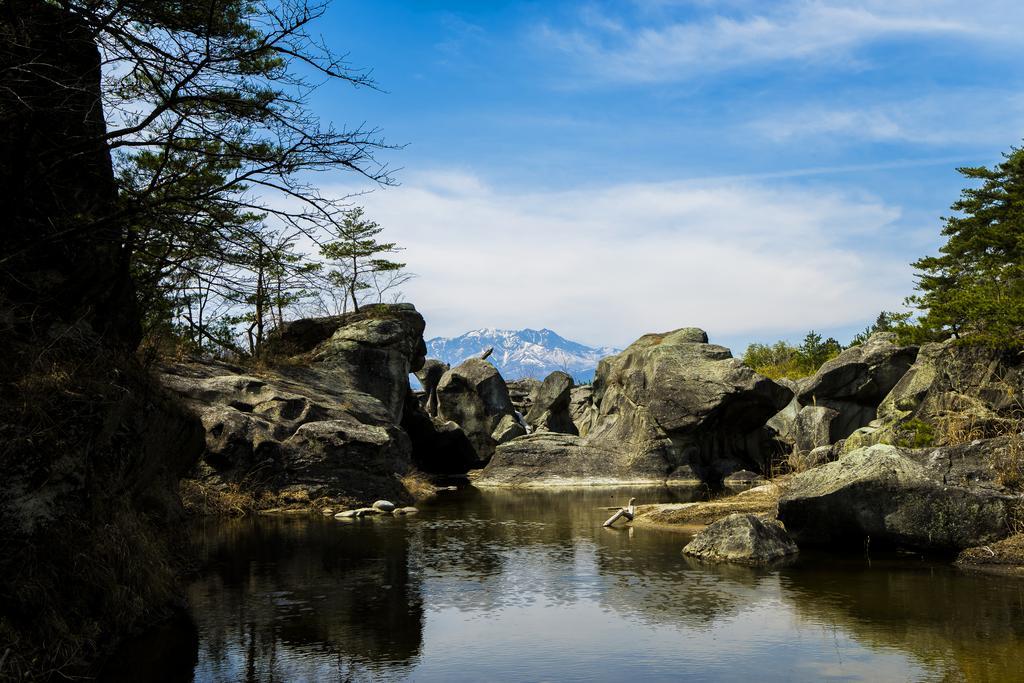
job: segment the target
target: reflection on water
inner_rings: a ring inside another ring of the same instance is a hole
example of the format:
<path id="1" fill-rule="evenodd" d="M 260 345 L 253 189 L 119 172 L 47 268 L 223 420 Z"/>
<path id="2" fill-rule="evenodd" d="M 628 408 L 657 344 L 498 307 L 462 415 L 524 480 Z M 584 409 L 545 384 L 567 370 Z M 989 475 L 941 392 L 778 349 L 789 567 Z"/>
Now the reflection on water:
<path id="1" fill-rule="evenodd" d="M 883 558 L 804 556 L 795 564 L 777 571 L 699 564 L 680 556 L 687 537 L 659 530 L 608 530 L 601 527 L 610 507 L 636 494 L 642 503 L 689 495 L 663 490 L 469 491 L 436 500 L 415 517 L 338 522 L 332 519 L 270 518 L 215 523 L 197 530 L 205 570 L 190 588 L 191 612 L 199 638 L 195 669 L 177 680 L 217 681 L 388 680 L 605 680 L 628 677 L 644 680 L 1024 680 L 1024 580 L 964 574 L 911 556 Z"/>

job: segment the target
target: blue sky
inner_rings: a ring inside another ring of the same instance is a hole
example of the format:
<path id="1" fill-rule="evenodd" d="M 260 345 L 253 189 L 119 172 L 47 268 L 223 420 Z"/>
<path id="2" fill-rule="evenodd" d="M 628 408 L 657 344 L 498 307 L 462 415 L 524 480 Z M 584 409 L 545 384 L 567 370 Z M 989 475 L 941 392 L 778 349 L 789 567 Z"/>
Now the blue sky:
<path id="1" fill-rule="evenodd" d="M 330 45 L 373 73 L 384 93 L 331 86 L 318 92 L 312 104 L 320 115 L 339 124 L 367 123 L 404 148 L 383 154 L 400 185 L 358 199 L 406 250 L 403 257 L 418 276 L 404 291 L 428 319 L 428 334 L 449 336 L 477 327 L 548 327 L 584 343 L 624 345 L 646 332 L 696 325 L 738 353 L 752 340 L 799 339 L 809 327 L 845 341 L 883 309 L 896 309 L 914 285 L 909 262 L 938 248 L 941 219 L 963 185 L 955 166 L 994 163 L 1024 136 L 1024 41 L 1019 40 L 1024 4 L 1008 2 L 794 0 L 779 2 L 653 0 L 577 3 L 537 2 L 335 2 L 318 28 Z M 355 178 L 341 174 L 322 179 L 334 194 L 363 190 Z"/>

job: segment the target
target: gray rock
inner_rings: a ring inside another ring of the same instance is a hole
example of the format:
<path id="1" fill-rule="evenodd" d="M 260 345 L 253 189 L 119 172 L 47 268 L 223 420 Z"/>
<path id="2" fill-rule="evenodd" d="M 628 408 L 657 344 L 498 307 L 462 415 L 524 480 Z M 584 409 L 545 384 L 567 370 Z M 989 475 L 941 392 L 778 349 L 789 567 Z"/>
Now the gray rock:
<path id="1" fill-rule="evenodd" d="M 382 494 L 395 498 L 404 495 L 395 473 L 404 474 L 411 465 L 411 440 L 397 424 L 402 418 L 409 394 L 408 373 L 422 364 L 422 319 L 410 305 L 368 307 L 358 314 L 291 323 L 278 333 L 272 346 L 300 352 L 287 362 L 257 373 L 217 361 L 170 364 L 161 368 L 161 382 L 183 398 L 189 409 L 200 417 L 206 432 L 206 448 L 201 466 L 192 475 L 214 483 L 236 483 L 252 489 L 296 493 L 302 488 L 310 501 L 322 497 L 352 497 L 372 500 Z"/>
<path id="2" fill-rule="evenodd" d="M 881 332 L 873 335 L 863 344 L 849 348 L 833 359 L 827 362 L 810 378 L 801 384 L 801 391 L 798 397 L 800 405 L 826 407 L 838 412 L 830 427 L 833 440 L 847 437 L 857 429 L 870 423 L 876 416 L 876 411 L 883 398 L 893 389 L 914 363 L 919 348 L 915 346 L 899 346 L 893 333 Z"/>
<path id="3" fill-rule="evenodd" d="M 444 373 L 437 389 L 439 407 L 438 418 L 454 422 L 460 426 L 472 444 L 480 462 L 487 462 L 493 453 L 496 443 L 492 435 L 504 416 L 515 416 L 505 383 L 495 367 L 486 361 L 472 358 Z"/>
<path id="4" fill-rule="evenodd" d="M 791 448 L 795 445 L 797 429 L 796 423 L 801 407 L 797 396 L 799 392 L 799 382 L 785 378 L 781 378 L 774 381 L 793 391 L 793 396 L 789 403 L 779 412 L 767 421 L 766 426 L 774 431 L 777 438 Z"/>
<path id="5" fill-rule="evenodd" d="M 563 371 L 555 371 L 548 375 L 534 393 L 532 405 L 525 417 L 526 422 L 534 432 L 544 431 L 578 435 L 578 430 L 573 421 L 570 411 L 571 392 L 574 386 L 573 378 Z"/>
<path id="6" fill-rule="evenodd" d="M 436 359 L 426 359 L 421 369 L 415 373 L 422 386 L 426 396 L 425 407 L 426 413 L 432 417 L 436 417 L 438 412 L 437 395 L 437 387 L 442 377 L 450 368 L 448 364 Z"/>
<path id="7" fill-rule="evenodd" d="M 523 424 L 518 415 L 507 415 L 502 417 L 491 436 L 497 446 L 513 439 L 528 434 L 527 429 Z"/>
<path id="8" fill-rule="evenodd" d="M 1024 393 L 1024 357 L 1017 354 L 969 344 L 956 340 L 923 345 L 914 364 L 882 401 L 877 410 L 877 419 L 866 429 L 854 435 L 846 444 L 847 450 L 874 443 L 889 443 L 913 445 L 942 445 L 953 442 L 966 441 L 1008 433 L 1020 423 L 1021 397 Z"/>
<path id="9" fill-rule="evenodd" d="M 515 410 L 525 416 L 529 411 L 532 405 L 533 395 L 541 384 L 540 380 L 532 378 L 523 378 L 517 380 L 507 381 L 506 384 L 512 404 Z"/>
<path id="10" fill-rule="evenodd" d="M 378 500 L 373 503 L 371 507 L 382 512 L 392 512 L 396 509 L 396 505 L 390 501 L 382 500 Z"/>
<path id="11" fill-rule="evenodd" d="M 821 446 L 829 446 L 839 437 L 833 432 L 832 426 L 839 414 L 836 410 L 823 406 L 804 406 L 799 412 L 795 423 L 794 440 L 794 450 L 798 452 L 809 452 Z"/>
<path id="12" fill-rule="evenodd" d="M 851 452 L 832 462 L 793 476 L 779 503 L 779 518 L 799 544 L 860 547 L 867 542 L 879 546 L 903 546 L 935 551 L 953 551 L 983 544 L 1005 536 L 1012 506 L 1020 505 L 1020 497 L 962 479 L 949 480 L 953 454 L 946 452 L 915 452 L 884 445 L 876 445 Z"/>
<path id="13" fill-rule="evenodd" d="M 436 417 L 430 417 L 416 399 L 410 393 L 401 425 L 409 436 L 412 444 L 412 461 L 416 468 L 424 472 L 434 474 L 461 474 L 484 465 L 478 461 L 475 449 L 462 429 L 454 422 Z"/>
<path id="14" fill-rule="evenodd" d="M 704 481 L 716 483 L 736 469 L 765 470 L 770 464 L 761 449 L 761 430 L 767 420 L 784 408 L 793 395 L 789 389 L 756 373 L 733 356 L 727 348 L 706 343 L 706 333 L 693 327 L 668 333 L 645 335 L 619 354 L 600 361 L 594 383 L 592 423 L 586 437 L 586 445 L 621 453 L 620 459 L 639 472 L 647 473 L 659 470 L 666 475 L 681 466 L 690 466 Z"/>
<path id="15" fill-rule="evenodd" d="M 574 387 L 570 393 L 570 415 L 579 435 L 586 436 L 590 429 L 592 419 L 593 405 L 592 397 L 593 395 L 593 389 L 592 385 Z"/>
<path id="16" fill-rule="evenodd" d="M 549 432 L 540 432 L 521 437 L 498 446 L 493 457 L 474 484 L 481 487 L 494 486 L 511 486 L 534 487 L 569 485 L 621 484 L 658 484 L 665 480 L 665 472 L 657 467 L 645 470 L 635 466 L 617 452 L 603 450 L 598 446 L 588 445 L 578 436 Z"/>
<path id="17" fill-rule="evenodd" d="M 391 513 L 396 516 L 402 516 L 406 515 L 415 514 L 419 512 L 418 508 L 409 506 L 405 507 L 397 508 Z"/>
<path id="18" fill-rule="evenodd" d="M 767 519 L 751 514 L 735 513 L 713 523 L 697 534 L 683 550 L 684 554 L 710 561 L 720 561 L 754 565 L 767 565 L 795 556 L 798 552 L 798 547 L 789 536 L 782 524 L 775 520 Z"/>
<path id="19" fill-rule="evenodd" d="M 694 473 L 705 481 L 721 482 L 722 477 L 743 468 L 764 469 L 765 462 L 758 457 L 760 431 L 766 420 L 779 411 L 791 398 L 791 391 L 757 374 L 732 357 L 727 348 L 706 344 L 706 334 L 693 327 L 664 334 L 646 335 L 618 355 L 601 360 L 593 387 L 590 430 L 584 438 L 549 438 L 540 433 L 522 437 L 500 447 L 478 482 L 487 485 L 529 484 L 531 477 L 538 483 L 657 483 L 666 481 L 676 472 Z"/>

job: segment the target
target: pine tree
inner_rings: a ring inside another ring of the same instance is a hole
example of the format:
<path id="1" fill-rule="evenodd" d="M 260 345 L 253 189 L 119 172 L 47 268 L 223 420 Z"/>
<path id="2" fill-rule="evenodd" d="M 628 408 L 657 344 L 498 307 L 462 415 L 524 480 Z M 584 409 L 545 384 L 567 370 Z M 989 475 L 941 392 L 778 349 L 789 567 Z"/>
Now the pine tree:
<path id="1" fill-rule="evenodd" d="M 322 245 L 320 249 L 321 255 L 328 260 L 340 262 L 342 269 L 332 271 L 327 275 L 346 289 L 355 311 L 359 311 L 359 301 L 358 292 L 371 288 L 374 277 L 386 273 L 395 273 L 404 268 L 406 264 L 391 261 L 381 256 L 401 251 L 395 243 L 380 243 L 375 239 L 384 229 L 375 222 L 364 218 L 364 210 L 360 207 L 355 207 L 345 212 L 343 220 L 335 227 L 335 239 Z"/>
<path id="2" fill-rule="evenodd" d="M 981 187 L 963 189 L 960 200 L 950 207 L 961 215 L 946 218 L 942 233 L 948 240 L 940 249 L 940 255 L 922 258 L 912 265 L 919 270 L 917 288 L 920 293 L 907 300 L 923 312 L 919 322 L 923 332 L 934 337 L 969 335 L 975 341 L 998 347 L 1015 348 L 1024 345 L 1024 149 L 1013 148 L 994 169 L 983 167 L 966 167 L 958 169 L 967 179 L 981 181 Z"/>

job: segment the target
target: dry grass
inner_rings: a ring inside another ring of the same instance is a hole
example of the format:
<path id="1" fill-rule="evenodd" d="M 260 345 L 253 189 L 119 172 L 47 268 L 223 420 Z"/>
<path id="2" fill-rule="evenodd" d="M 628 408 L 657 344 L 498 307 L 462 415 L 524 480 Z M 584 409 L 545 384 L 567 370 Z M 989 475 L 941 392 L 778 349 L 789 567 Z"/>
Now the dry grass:
<path id="1" fill-rule="evenodd" d="M 437 493 L 437 488 L 426 475 L 414 469 L 401 478 L 401 484 L 413 499 L 417 501 L 424 500 L 433 496 Z"/>
<path id="2" fill-rule="evenodd" d="M 967 549 L 960 553 L 955 563 L 960 566 L 997 569 L 1007 569 L 1014 570 L 1018 573 L 1024 573 L 1024 533 L 1019 532 L 1014 535 L 990 545 Z"/>
<path id="3" fill-rule="evenodd" d="M 655 527 L 684 530 L 690 530 L 695 526 L 706 525 L 734 513 L 775 513 L 782 489 L 775 483 L 769 483 L 734 495 L 709 501 L 677 504 L 642 505 L 638 507 L 636 517 L 631 524 L 638 527 Z"/>
<path id="4" fill-rule="evenodd" d="M 209 516 L 240 517 L 252 514 L 261 508 L 257 496 L 253 492 L 244 490 L 236 484 L 214 486 L 194 479 L 184 479 L 180 481 L 179 490 L 184 508 L 190 516 Z"/>

